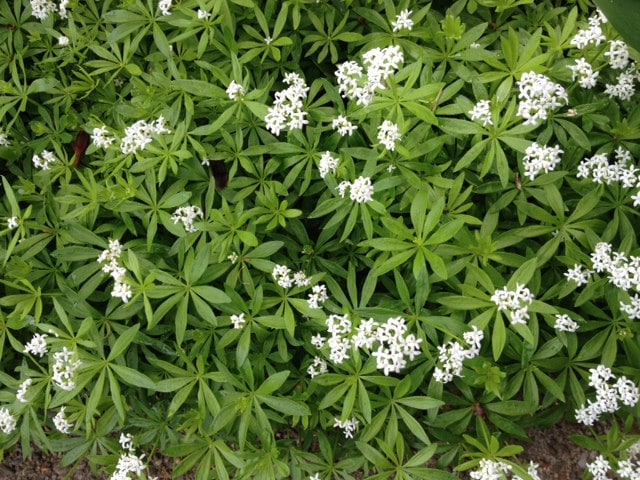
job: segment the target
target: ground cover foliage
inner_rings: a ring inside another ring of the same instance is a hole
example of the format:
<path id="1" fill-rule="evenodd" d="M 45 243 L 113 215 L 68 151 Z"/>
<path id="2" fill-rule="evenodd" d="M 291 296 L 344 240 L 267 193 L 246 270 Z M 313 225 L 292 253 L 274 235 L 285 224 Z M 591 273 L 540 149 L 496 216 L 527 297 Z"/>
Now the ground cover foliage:
<path id="1" fill-rule="evenodd" d="M 62 452 L 68 466 L 87 458 L 114 479 L 154 477 L 144 464 L 157 453 L 177 458 L 176 477 L 195 470 L 197 478 L 411 478 L 450 479 L 467 472 L 474 478 L 538 478 L 535 467 L 513 461 L 526 428 L 573 419 L 589 425 L 604 419 L 614 426 L 607 436 L 582 436 L 574 440 L 601 453 L 585 472 L 585 478 L 639 478 L 634 432 L 638 411 L 640 285 L 638 139 L 640 135 L 636 56 L 590 1 L 462 0 L 456 2 L 184 0 L 65 1 L 13 0 L 0 3 L 2 197 L 0 332 L 0 448 Z"/>

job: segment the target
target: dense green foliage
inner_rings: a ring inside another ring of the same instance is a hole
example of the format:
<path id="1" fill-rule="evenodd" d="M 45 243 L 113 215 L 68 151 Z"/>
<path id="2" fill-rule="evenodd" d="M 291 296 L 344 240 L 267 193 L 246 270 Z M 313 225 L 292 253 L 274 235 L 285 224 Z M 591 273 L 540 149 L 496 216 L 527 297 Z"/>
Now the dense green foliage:
<path id="1" fill-rule="evenodd" d="M 617 390 L 621 404 L 606 413 L 616 426 L 608 439 L 578 438 L 581 444 L 600 451 L 621 472 L 638 413 L 633 391 L 640 376 L 640 246 L 640 176 L 633 160 L 640 154 L 640 104 L 634 90 L 639 74 L 614 30 L 589 1 L 465 0 L 450 2 L 347 0 L 164 0 L 165 15 L 155 0 L 82 0 L 60 5 L 47 0 L 0 1 L 0 157 L 2 172 L 0 251 L 0 450 L 20 443 L 26 455 L 34 447 L 63 453 L 66 465 L 86 458 L 110 475 L 126 451 L 177 457 L 176 477 L 195 469 L 199 478 L 390 478 L 447 480 L 481 466 L 482 459 L 506 462 L 520 478 L 532 478 L 515 460 L 527 428 L 576 419 L 576 411 Z M 618 386 L 593 381 L 595 368 L 611 368 Z M 332 122 L 341 115 L 353 124 L 353 133 L 338 132 Z M 581 58 L 600 74 L 596 79 L 575 64 Z M 352 73 L 337 79 L 337 66 L 351 61 Z M 118 444 L 122 433 L 133 435 L 134 446 Z"/>

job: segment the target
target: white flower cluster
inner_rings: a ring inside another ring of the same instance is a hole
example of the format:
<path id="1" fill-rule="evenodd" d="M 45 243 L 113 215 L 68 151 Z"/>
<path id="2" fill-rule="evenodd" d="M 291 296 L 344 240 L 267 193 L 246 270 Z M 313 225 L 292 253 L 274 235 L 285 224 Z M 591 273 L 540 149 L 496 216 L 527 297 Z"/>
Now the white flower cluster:
<path id="1" fill-rule="evenodd" d="M 404 60 L 403 54 L 399 46 L 392 46 L 383 49 L 375 48 L 366 52 L 363 56 L 363 62 L 364 68 L 355 61 L 350 61 L 340 64 L 335 72 L 340 94 L 344 97 L 351 99 L 356 99 L 357 105 L 369 105 L 372 101 L 377 90 L 382 90 L 386 88 L 384 81 L 397 70 Z"/>
<path id="2" fill-rule="evenodd" d="M 57 11 L 61 18 L 67 18 L 67 12 L 66 8 L 68 4 L 68 0 L 61 0 L 59 5 L 56 5 L 56 3 L 50 0 L 30 0 L 31 10 L 32 8 L 32 14 L 41 21 L 45 20 L 48 16 Z"/>
<path id="3" fill-rule="evenodd" d="M 115 137 L 111 136 L 108 131 L 106 125 L 101 126 L 103 127 L 98 128 L 94 128 L 91 135 L 92 143 L 100 148 L 108 148 L 115 141 Z"/>
<path id="4" fill-rule="evenodd" d="M 591 270 L 585 269 L 582 265 L 576 264 L 564 274 L 569 281 L 574 281 L 579 286 L 587 284 L 590 278 L 593 273 Z"/>
<path id="5" fill-rule="evenodd" d="M 322 374 L 328 372 L 328 367 L 326 361 L 320 357 L 316 356 L 313 361 L 311 365 L 307 369 L 307 374 L 312 378 Z"/>
<path id="6" fill-rule="evenodd" d="M 559 331 L 568 332 L 574 332 L 580 327 L 577 323 L 566 314 L 555 314 L 555 321 L 554 328 Z"/>
<path id="7" fill-rule="evenodd" d="M 137 456 L 133 444 L 133 437 L 129 434 L 121 434 L 119 441 L 123 450 L 127 451 L 120 454 L 116 469 L 110 478 L 110 480 L 129 480 L 130 478 L 129 473 L 139 476 L 142 474 L 146 467 L 143 462 L 144 454 Z"/>
<path id="8" fill-rule="evenodd" d="M 172 133 L 166 126 L 166 121 L 162 115 L 156 120 L 149 123 L 141 119 L 125 129 L 125 136 L 122 140 L 120 146 L 121 152 L 126 155 L 135 153 L 140 150 L 143 150 L 154 139 L 150 136 L 154 134 L 158 135 Z"/>
<path id="9" fill-rule="evenodd" d="M 399 133 L 399 129 L 398 125 L 386 119 L 378 128 L 378 132 L 377 137 L 378 141 L 387 149 L 391 151 L 394 151 L 396 147 L 396 142 L 400 140 L 403 136 Z"/>
<path id="10" fill-rule="evenodd" d="M 244 87 L 240 84 L 233 80 L 229 85 L 226 91 L 229 99 L 235 101 L 244 96 L 245 95 L 245 91 Z"/>
<path id="11" fill-rule="evenodd" d="M 596 368 L 589 369 L 590 375 L 589 385 L 596 389 L 596 401 L 587 400 L 587 406 L 583 405 L 575 411 L 577 421 L 586 425 L 592 425 L 599 420 L 600 416 L 605 413 L 615 413 L 620 407 L 619 402 L 627 406 L 634 407 L 640 398 L 640 392 L 637 386 L 630 380 L 623 376 L 619 377 L 615 383 L 608 383 L 616 379 L 610 368 L 600 365 Z"/>
<path id="12" fill-rule="evenodd" d="M 20 385 L 16 393 L 16 397 L 20 403 L 28 403 L 28 400 L 26 399 L 26 395 L 29 387 L 31 386 L 33 382 L 31 378 L 26 378 Z"/>
<path id="13" fill-rule="evenodd" d="M 344 136 L 348 135 L 350 136 L 357 130 L 357 126 L 353 125 L 344 115 L 340 115 L 334 119 L 333 118 L 332 125 L 332 129 L 337 130 L 340 136 Z"/>
<path id="14" fill-rule="evenodd" d="M 0 429 L 3 433 L 8 434 L 12 433 L 15 429 L 17 424 L 17 420 L 11 415 L 9 411 L 5 406 L 0 409 Z"/>
<path id="15" fill-rule="evenodd" d="M 344 198 L 346 194 L 346 190 L 350 189 L 350 199 L 358 203 L 368 202 L 373 200 L 374 189 L 369 177 L 359 176 L 353 183 L 346 181 L 340 183 L 337 188 L 341 197 Z"/>
<path id="16" fill-rule="evenodd" d="M 335 174 L 339 164 L 339 159 L 331 156 L 331 152 L 327 151 L 322 154 L 319 165 L 319 171 L 321 178 L 325 178 L 328 173 Z"/>
<path id="17" fill-rule="evenodd" d="M 171 14 L 170 10 L 172 6 L 172 0 L 160 0 L 158 4 L 158 6 L 164 16 L 167 16 Z"/>
<path id="18" fill-rule="evenodd" d="M 97 260 L 102 266 L 102 271 L 111 275 L 115 283 L 114 284 L 111 295 L 114 297 L 119 298 L 126 304 L 132 296 L 131 287 L 125 281 L 126 269 L 119 264 L 119 259 L 122 253 L 122 246 L 118 240 L 109 240 L 109 248 L 103 251 Z"/>
<path id="19" fill-rule="evenodd" d="M 587 45 L 592 44 L 596 46 L 600 45 L 600 43 L 606 40 L 606 38 L 602 31 L 601 24 L 603 23 L 607 23 L 606 17 L 599 11 L 589 19 L 589 28 L 579 30 L 578 34 L 575 35 L 571 41 L 572 45 L 580 49 L 584 49 Z"/>
<path id="20" fill-rule="evenodd" d="M 329 299 L 325 285 L 321 284 L 312 287 L 312 293 L 309 294 L 307 301 L 309 308 L 314 309 L 320 309 L 322 304 Z"/>
<path id="21" fill-rule="evenodd" d="M 518 98 L 520 99 L 517 114 L 525 119 L 524 125 L 530 125 L 537 126 L 543 121 L 547 120 L 549 112 L 555 110 L 563 105 L 568 104 L 568 96 L 566 90 L 560 85 L 551 81 L 547 76 L 533 72 L 523 73 L 521 78 L 517 83 L 519 90 Z"/>
<path id="22" fill-rule="evenodd" d="M 512 325 L 519 324 L 526 324 L 529 318 L 528 307 L 532 304 L 534 296 L 526 286 L 517 283 L 515 291 L 510 291 L 506 286 L 500 290 L 496 290 L 491 299 L 496 305 L 499 311 L 506 311 Z"/>
<path id="23" fill-rule="evenodd" d="M 493 125 L 492 117 L 491 112 L 491 100 L 480 100 L 475 104 L 473 108 L 469 113 L 472 121 L 479 120 L 483 126 Z"/>
<path id="24" fill-rule="evenodd" d="M 583 159 L 578 166 L 578 172 L 575 177 L 582 178 L 589 178 L 595 183 L 610 185 L 613 183 L 621 183 L 623 187 L 628 188 L 640 187 L 640 176 L 638 176 L 639 169 L 631 162 L 631 154 L 622 147 L 618 147 L 615 152 L 616 163 L 610 164 L 606 153 L 598 153 L 592 157 Z"/>
<path id="25" fill-rule="evenodd" d="M 11 144 L 6 133 L 0 128 L 0 146 L 5 147 L 9 147 Z"/>
<path id="26" fill-rule="evenodd" d="M 511 474 L 512 466 L 501 461 L 495 461 L 486 459 L 482 459 L 477 470 L 469 472 L 470 477 L 475 480 L 499 480 L 508 478 L 507 475 Z M 531 461 L 526 471 L 533 480 L 541 480 L 538 471 L 538 464 Z M 523 480 L 520 476 L 516 475 L 512 475 L 511 480 Z"/>
<path id="27" fill-rule="evenodd" d="M 624 69 L 628 66 L 629 62 L 629 51 L 627 46 L 625 42 L 620 40 L 614 40 L 609 42 L 609 50 L 603 54 L 609 58 L 609 64 L 612 69 L 616 69 L 620 70 Z"/>
<path id="28" fill-rule="evenodd" d="M 361 321 L 358 327 L 354 331 L 352 323 L 348 315 L 340 315 L 332 314 L 326 320 L 327 330 L 329 334 L 328 338 L 317 335 L 312 338 L 312 343 L 317 349 L 327 344 L 330 350 L 329 359 L 339 365 L 349 358 L 349 348 L 365 348 L 371 351 L 377 346 L 371 355 L 376 359 L 377 368 L 387 375 L 393 372 L 398 374 L 407 364 L 406 356 L 412 360 L 421 353 L 420 345 L 423 340 L 416 338 L 414 334 L 407 335 L 406 320 L 401 317 L 392 317 L 382 324 L 370 319 Z"/>
<path id="29" fill-rule="evenodd" d="M 65 415 L 65 411 L 66 407 L 64 405 L 60 410 L 55 416 L 53 420 L 55 428 L 60 432 L 65 434 L 69 434 L 74 425 L 68 421 Z"/>
<path id="30" fill-rule="evenodd" d="M 527 177 L 533 181 L 535 177 L 542 172 L 547 173 L 554 170 L 557 165 L 561 162 L 561 156 L 563 152 L 558 145 L 551 147 L 545 145 L 541 146 L 536 142 L 534 142 L 526 149 L 523 161 L 524 172 Z"/>
<path id="31" fill-rule="evenodd" d="M 16 216 L 13 216 L 7 219 L 7 228 L 10 230 L 17 228 L 19 224 L 18 219 Z"/>
<path id="32" fill-rule="evenodd" d="M 354 418 L 343 422 L 339 418 L 334 418 L 334 428 L 339 428 L 343 429 L 343 432 L 346 438 L 353 438 L 359 424 L 358 420 Z"/>
<path id="33" fill-rule="evenodd" d="M 412 30 L 414 23 L 410 18 L 412 11 L 405 9 L 396 16 L 396 20 L 392 22 L 393 32 L 398 32 L 403 29 Z"/>
<path id="34" fill-rule="evenodd" d="M 572 72 L 572 80 L 578 79 L 578 83 L 582 88 L 591 89 L 596 85 L 599 72 L 593 70 L 592 65 L 583 57 L 578 59 L 577 58 L 575 65 L 569 65 L 568 67 Z"/>
<path id="35" fill-rule="evenodd" d="M 42 357 L 47 354 L 48 350 L 46 341 L 47 335 L 43 334 L 36 333 L 32 338 L 25 346 L 23 353 L 28 353 Z"/>
<path id="36" fill-rule="evenodd" d="M 636 90 L 635 81 L 640 79 L 640 75 L 636 70 L 636 65 L 632 63 L 626 71 L 622 72 L 618 75 L 616 84 L 605 84 L 605 93 L 611 98 L 617 98 L 624 101 L 629 101 L 634 95 Z"/>
<path id="37" fill-rule="evenodd" d="M 275 265 L 272 272 L 272 276 L 275 282 L 280 286 L 284 288 L 291 288 L 295 284 L 296 287 L 304 287 L 310 285 L 310 280 L 302 270 L 291 275 L 291 269 L 283 265 Z"/>
<path id="38" fill-rule="evenodd" d="M 35 167 L 44 170 L 50 170 L 51 164 L 56 162 L 57 160 L 53 153 L 53 152 L 47 150 L 43 150 L 40 155 L 35 155 L 32 157 L 32 161 Z"/>
<path id="39" fill-rule="evenodd" d="M 628 448 L 626 453 L 628 458 L 624 460 L 619 460 L 617 474 L 621 478 L 627 478 L 631 480 L 640 480 L 640 442 L 637 442 Z"/>
<path id="40" fill-rule="evenodd" d="M 291 72 L 285 75 L 284 81 L 289 87 L 281 91 L 275 93 L 275 100 L 273 106 L 269 108 L 266 117 L 265 115 L 266 128 L 275 135 L 279 135 L 283 129 L 300 129 L 309 122 L 306 118 L 307 113 L 302 110 L 303 106 L 303 100 L 306 99 L 309 89 L 304 80 L 300 75 L 294 72 Z"/>
<path id="41" fill-rule="evenodd" d="M 455 376 L 462 377 L 463 364 L 464 360 L 473 358 L 479 355 L 482 341 L 484 337 L 483 331 L 477 329 L 477 327 L 473 325 L 473 331 L 463 333 L 464 342 L 470 347 L 465 349 L 461 343 L 451 341 L 443 345 L 438 346 L 439 355 L 438 359 L 442 366 L 435 368 L 433 376 L 435 380 L 441 383 L 447 383 L 452 381 Z"/>
<path id="42" fill-rule="evenodd" d="M 586 465 L 588 470 L 591 474 L 593 476 L 593 480 L 608 480 L 607 472 L 611 469 L 610 464 L 602 455 L 598 455 L 594 460 Z"/>
<path id="43" fill-rule="evenodd" d="M 187 206 L 185 207 L 181 207 L 175 210 L 171 217 L 175 225 L 179 222 L 183 224 L 185 231 L 190 232 L 196 232 L 197 228 L 195 227 L 194 222 L 198 217 L 201 219 L 203 218 L 203 212 L 200 207 L 196 206 Z"/>
<path id="44" fill-rule="evenodd" d="M 69 38 L 63 35 L 62 34 L 59 38 L 58 36 L 58 45 L 61 46 L 68 46 L 69 42 Z"/>
<path id="45" fill-rule="evenodd" d="M 242 313 L 239 315 L 235 315 L 235 314 L 230 316 L 230 319 L 234 327 L 234 329 L 240 329 L 245 325 L 246 321 L 245 315 L 246 314 Z"/>
<path id="46" fill-rule="evenodd" d="M 63 347 L 63 350 L 55 353 L 53 355 L 55 362 L 52 368 L 53 372 L 52 378 L 54 383 L 61 389 L 67 391 L 71 391 L 76 388 L 75 377 L 76 373 L 82 364 L 79 360 L 75 360 L 76 355 L 75 352 L 69 351 L 67 347 Z"/>

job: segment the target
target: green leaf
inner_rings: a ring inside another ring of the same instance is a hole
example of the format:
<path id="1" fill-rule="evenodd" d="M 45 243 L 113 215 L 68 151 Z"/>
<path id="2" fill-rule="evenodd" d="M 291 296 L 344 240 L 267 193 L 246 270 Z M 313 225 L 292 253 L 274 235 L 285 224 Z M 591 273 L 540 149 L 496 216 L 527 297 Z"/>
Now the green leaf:
<path id="1" fill-rule="evenodd" d="M 276 397 L 268 395 L 257 395 L 257 398 L 262 402 L 266 404 L 273 409 L 284 414 L 294 416 L 308 416 L 312 414 L 308 406 L 301 402 L 293 400 L 288 398 Z"/>
<path id="2" fill-rule="evenodd" d="M 401 398 L 396 400 L 396 402 L 409 407 L 419 409 L 426 410 L 441 407 L 445 403 L 441 400 L 425 396 L 413 396 L 411 397 L 407 397 Z"/>
<path id="3" fill-rule="evenodd" d="M 257 394 L 264 395 L 268 395 L 274 392 L 280 388 L 284 383 L 290 374 L 290 370 L 285 370 L 269 376 L 260 386 L 255 392 Z"/>
<path id="4" fill-rule="evenodd" d="M 136 324 L 126 330 L 119 336 L 115 342 L 107 359 L 108 363 L 114 360 L 122 354 L 133 341 L 139 330 L 141 324 Z"/>
<path id="5" fill-rule="evenodd" d="M 203 285 L 200 285 L 192 287 L 192 291 L 196 293 L 203 298 L 208 302 L 213 305 L 227 303 L 231 302 L 231 298 L 225 293 L 221 290 L 217 288 L 210 286 Z"/>
<path id="6" fill-rule="evenodd" d="M 137 370 L 125 366 L 114 364 L 110 364 L 110 367 L 116 374 L 120 378 L 126 383 L 133 386 L 152 390 L 156 390 L 156 383 L 154 382 L 147 376 Z"/>

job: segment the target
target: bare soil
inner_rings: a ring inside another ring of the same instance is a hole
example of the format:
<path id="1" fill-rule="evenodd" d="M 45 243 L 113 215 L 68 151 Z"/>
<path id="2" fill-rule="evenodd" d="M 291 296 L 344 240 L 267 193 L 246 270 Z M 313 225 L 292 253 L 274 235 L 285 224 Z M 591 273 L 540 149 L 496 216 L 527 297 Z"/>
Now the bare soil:
<path id="1" fill-rule="evenodd" d="M 574 424 L 563 423 L 547 428 L 535 428 L 528 431 L 531 443 L 523 443 L 525 450 L 519 458 L 526 465 L 529 461 L 538 462 L 540 478 L 544 480 L 581 480 L 587 463 L 595 457 L 595 453 L 585 450 L 571 441 L 571 435 L 588 433 L 588 429 Z M 86 461 L 73 472 L 59 466 L 60 457 L 36 452 L 28 459 L 22 459 L 22 451 L 18 448 L 6 453 L 0 467 L 0 480 L 108 480 L 107 474 L 94 475 Z M 174 458 L 158 457 L 153 460 L 148 472 L 160 480 L 170 480 L 174 466 Z M 194 476 L 181 477 L 182 480 L 191 480 Z"/>

